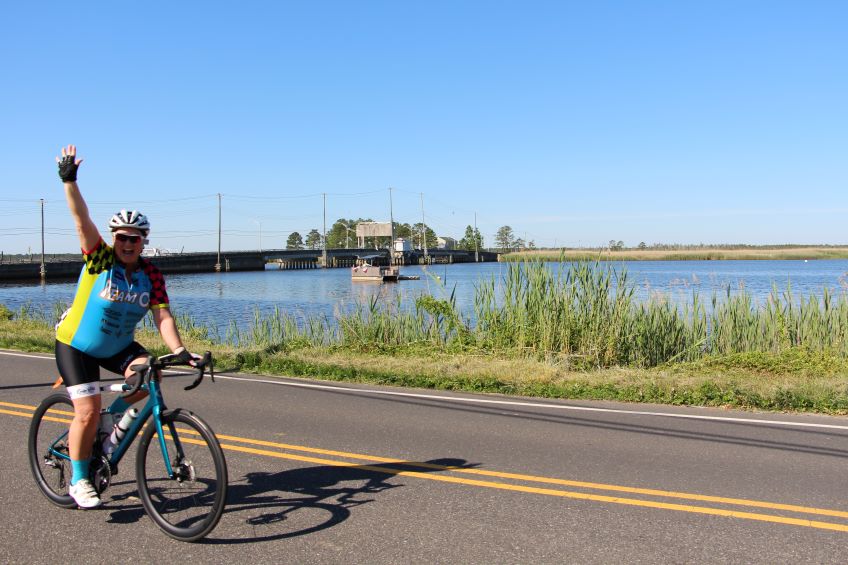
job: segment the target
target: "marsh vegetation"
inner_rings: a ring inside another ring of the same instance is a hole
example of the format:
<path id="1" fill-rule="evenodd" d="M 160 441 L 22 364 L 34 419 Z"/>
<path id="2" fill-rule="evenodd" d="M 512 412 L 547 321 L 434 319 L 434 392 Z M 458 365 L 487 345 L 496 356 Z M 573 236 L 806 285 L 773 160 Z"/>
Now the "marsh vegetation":
<path id="1" fill-rule="evenodd" d="M 387 303 L 373 298 L 344 313 L 300 319 L 278 309 L 268 315 L 257 312 L 247 330 L 232 324 L 223 332 L 180 314 L 179 320 L 185 339 L 194 349 L 211 348 L 227 369 L 436 388 L 497 392 L 550 397 L 589 398 L 834 412 L 848 411 L 848 295 L 827 290 L 821 296 L 795 297 L 790 288 L 773 290 L 766 300 L 758 302 L 747 292 L 715 292 L 704 298 L 694 291 L 684 303 L 658 294 L 639 301 L 626 271 L 611 263 L 561 263 L 554 269 L 539 260 L 510 264 L 501 277 L 480 281 L 475 290 L 473 315 L 460 312 L 449 288 L 439 295 L 421 295 L 408 305 L 399 297 Z M 53 350 L 52 315 L 23 310 L 0 315 L 0 346 L 45 351 Z M 138 338 L 155 352 L 163 350 L 154 330 L 146 322 Z"/>

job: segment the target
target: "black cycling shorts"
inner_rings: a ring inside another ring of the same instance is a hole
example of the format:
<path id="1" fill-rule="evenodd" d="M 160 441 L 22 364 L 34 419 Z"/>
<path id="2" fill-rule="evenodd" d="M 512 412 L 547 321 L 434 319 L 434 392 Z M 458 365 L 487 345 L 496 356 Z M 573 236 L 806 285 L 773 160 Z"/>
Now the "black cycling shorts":
<path id="1" fill-rule="evenodd" d="M 68 387 L 100 381 L 100 367 L 123 376 L 130 363 L 139 357 L 149 355 L 146 349 L 136 341 L 132 343 L 120 352 L 108 358 L 96 358 L 66 344 L 56 341 L 55 348 L 55 357 L 57 366 L 65 386 Z"/>

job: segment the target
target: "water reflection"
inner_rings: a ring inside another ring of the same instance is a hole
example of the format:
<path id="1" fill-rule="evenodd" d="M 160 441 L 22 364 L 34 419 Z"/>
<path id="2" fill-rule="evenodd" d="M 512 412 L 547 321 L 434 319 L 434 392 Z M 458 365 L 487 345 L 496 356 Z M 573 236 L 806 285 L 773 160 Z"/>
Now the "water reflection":
<path id="1" fill-rule="evenodd" d="M 275 307 L 296 317 L 323 316 L 331 318 L 339 311 L 348 312 L 358 303 L 394 304 L 398 299 L 410 306 L 421 293 L 445 299 L 455 290 L 457 305 L 467 317 L 473 314 L 475 287 L 485 280 L 501 280 L 509 266 L 501 263 L 406 266 L 401 271 L 406 275 L 418 275 L 421 279 L 383 284 L 352 282 L 348 269 L 269 270 L 258 272 L 217 273 L 167 276 L 168 291 L 175 312 L 189 312 L 198 321 L 224 328 L 233 320 L 241 327 L 248 327 L 256 309 L 263 313 L 272 313 Z M 746 290 L 762 304 L 775 285 L 782 292 L 790 287 L 796 301 L 803 296 L 820 296 L 825 288 L 844 293 L 848 284 L 848 260 L 825 261 L 698 261 L 617 263 L 616 268 L 625 269 L 639 299 L 662 295 L 678 302 L 690 302 L 695 291 L 705 303 L 715 291 L 721 294 Z M 71 303 L 76 282 L 33 284 L 0 285 L 0 302 L 14 311 L 27 304 L 52 314 L 54 302 Z M 558 264 L 547 264 L 555 272 L 563 268 Z"/>

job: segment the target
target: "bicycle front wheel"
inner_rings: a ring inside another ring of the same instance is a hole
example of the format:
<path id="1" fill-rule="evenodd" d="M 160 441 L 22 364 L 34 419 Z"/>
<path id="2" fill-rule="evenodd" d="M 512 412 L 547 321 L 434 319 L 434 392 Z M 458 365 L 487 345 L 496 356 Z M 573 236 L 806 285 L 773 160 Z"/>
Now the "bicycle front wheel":
<path id="1" fill-rule="evenodd" d="M 215 435 L 204 421 L 187 410 L 178 409 L 163 413 L 161 419 L 165 437 L 165 445 L 174 475 L 169 476 L 155 425 L 149 422 L 140 440 L 136 464 L 139 495 L 148 515 L 169 536 L 182 541 L 195 541 L 202 538 L 212 531 L 219 521 L 225 507 L 228 483 L 227 470 L 224 454 Z"/>
<path id="2" fill-rule="evenodd" d="M 72 472 L 68 449 L 68 430 L 74 414 L 73 404 L 66 394 L 53 394 L 41 402 L 33 415 L 28 436 L 28 454 L 31 471 L 39 490 L 53 503 L 64 508 L 73 508 L 77 505 L 68 493 Z"/>

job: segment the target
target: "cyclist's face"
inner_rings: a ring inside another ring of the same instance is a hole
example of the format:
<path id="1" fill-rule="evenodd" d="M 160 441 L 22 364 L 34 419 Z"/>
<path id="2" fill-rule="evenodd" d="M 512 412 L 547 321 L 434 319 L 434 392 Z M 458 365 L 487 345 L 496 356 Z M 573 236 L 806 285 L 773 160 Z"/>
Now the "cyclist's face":
<path id="1" fill-rule="evenodd" d="M 133 263 L 137 261 L 143 248 L 143 235 L 139 230 L 131 228 L 123 228 L 113 232 L 113 246 L 116 254 L 119 260 L 124 263 Z"/>

